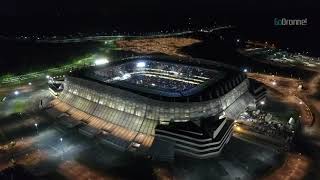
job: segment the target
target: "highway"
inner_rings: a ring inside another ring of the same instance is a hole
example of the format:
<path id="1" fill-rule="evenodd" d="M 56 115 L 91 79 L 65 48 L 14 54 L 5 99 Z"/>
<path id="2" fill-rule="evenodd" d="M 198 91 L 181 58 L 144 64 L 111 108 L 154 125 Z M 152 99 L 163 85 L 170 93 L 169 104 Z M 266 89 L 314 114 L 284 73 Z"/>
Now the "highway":
<path id="1" fill-rule="evenodd" d="M 268 176 L 262 178 L 262 180 L 297 180 L 304 179 L 304 178 L 308 172 L 308 170 L 311 166 L 311 160 L 307 157 L 301 154 L 293 153 L 288 153 L 285 161 L 283 165 Z"/>
<path id="2" fill-rule="evenodd" d="M 313 125 L 315 119 L 311 110 L 309 106 L 309 102 L 307 101 L 306 100 L 306 95 L 298 87 L 303 84 L 305 86 L 307 85 L 302 81 L 297 79 L 277 76 L 276 75 L 272 75 L 253 73 L 248 73 L 248 77 L 252 79 L 254 79 L 262 83 L 267 86 L 269 90 L 275 91 L 278 96 L 278 98 L 282 101 L 295 106 L 300 113 L 301 115 L 300 121 L 303 126 L 310 127 Z"/>
<path id="3" fill-rule="evenodd" d="M 319 73 L 309 80 L 303 80 L 272 75 L 252 73 L 248 73 L 249 77 L 263 83 L 271 92 L 271 94 L 289 106 L 295 107 L 300 112 L 300 120 L 302 127 L 302 135 L 299 149 L 305 149 L 309 154 L 289 153 L 284 164 L 269 175 L 264 178 L 265 180 L 302 179 L 308 174 L 310 170 L 320 166 L 319 162 L 320 158 L 318 153 L 320 148 L 320 101 L 319 97 L 320 81 L 320 73 Z M 318 171 L 314 172 L 319 177 L 320 175 Z M 298 88 L 300 85 L 304 85 L 302 89 Z"/>
<path id="4" fill-rule="evenodd" d="M 304 135 L 309 137 L 318 139 L 320 142 L 320 101 L 318 97 L 320 80 L 320 74 L 315 75 L 314 77 L 307 81 L 298 80 L 298 79 L 270 75 L 262 74 L 250 73 L 247 75 L 251 78 L 261 82 L 267 86 L 270 90 L 275 90 L 278 95 L 279 99 L 287 103 L 288 105 L 295 106 L 301 115 L 300 121 L 303 126 L 302 128 Z M 298 87 L 301 83 L 303 85 L 303 89 L 299 89 Z M 272 84 L 276 81 L 276 85 Z"/>

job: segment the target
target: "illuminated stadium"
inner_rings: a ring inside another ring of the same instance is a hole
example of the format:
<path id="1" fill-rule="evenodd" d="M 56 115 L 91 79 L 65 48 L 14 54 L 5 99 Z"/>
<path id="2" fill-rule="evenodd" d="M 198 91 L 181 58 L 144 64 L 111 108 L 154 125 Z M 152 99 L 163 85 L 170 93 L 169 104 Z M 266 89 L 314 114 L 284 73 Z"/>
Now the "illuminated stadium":
<path id="1" fill-rule="evenodd" d="M 248 107 L 254 108 L 258 101 L 263 100 L 265 94 L 264 89 L 257 85 L 253 86 L 243 73 L 233 67 L 212 61 L 200 59 L 175 59 L 168 57 L 143 56 L 130 58 L 104 65 L 92 67 L 76 72 L 65 78 L 64 89 L 50 104 L 47 112 L 59 120 L 59 122 L 70 128 L 78 128 L 80 133 L 93 138 L 97 138 L 103 143 L 123 151 L 130 151 L 149 155 L 156 159 L 170 159 L 177 153 L 197 158 L 208 158 L 219 154 L 232 135 L 233 120 Z"/>
<path id="2" fill-rule="evenodd" d="M 220 71 L 185 65 L 168 63 L 169 62 L 162 62 L 146 60 L 139 60 L 135 61 L 130 61 L 111 68 L 105 68 L 92 71 L 86 74 L 90 77 L 91 76 L 100 81 L 126 88 L 131 88 L 134 90 L 138 90 L 144 93 L 148 93 L 161 96 L 174 97 L 187 96 L 199 91 L 200 91 L 209 80 L 214 81 L 218 81 L 226 74 Z"/>

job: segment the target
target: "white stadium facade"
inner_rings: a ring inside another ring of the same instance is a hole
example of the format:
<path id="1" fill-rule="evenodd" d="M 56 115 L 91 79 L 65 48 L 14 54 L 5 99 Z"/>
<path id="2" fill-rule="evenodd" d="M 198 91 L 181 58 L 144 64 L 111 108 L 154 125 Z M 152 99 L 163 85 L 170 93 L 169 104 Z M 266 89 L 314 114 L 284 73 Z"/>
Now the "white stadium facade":
<path id="1" fill-rule="evenodd" d="M 63 91 L 48 105 L 47 112 L 66 126 L 70 128 L 78 128 L 79 132 L 93 138 L 97 138 L 103 143 L 122 151 L 129 151 L 145 153 L 155 157 L 165 157 L 177 153 L 203 159 L 218 155 L 231 138 L 233 129 L 233 121 L 248 107 L 254 108 L 259 101 L 263 101 L 265 97 L 265 90 L 259 84 L 250 82 L 246 75 L 233 67 L 213 61 L 208 60 L 188 58 L 178 59 L 170 57 L 154 56 L 139 56 L 100 66 L 91 67 L 83 70 L 77 71 L 66 77 L 63 83 Z"/>

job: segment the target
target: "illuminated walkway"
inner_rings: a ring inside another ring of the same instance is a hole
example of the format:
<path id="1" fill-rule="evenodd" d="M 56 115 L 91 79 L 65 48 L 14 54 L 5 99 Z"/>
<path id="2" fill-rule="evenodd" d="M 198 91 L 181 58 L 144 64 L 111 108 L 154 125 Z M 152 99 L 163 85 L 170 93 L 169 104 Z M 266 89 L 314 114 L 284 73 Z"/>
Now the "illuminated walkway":
<path id="1" fill-rule="evenodd" d="M 49 108 L 47 111 L 50 115 L 56 118 L 63 117 L 61 116 L 64 112 L 67 116 L 67 117 L 73 120 L 81 121 L 83 124 L 87 124 L 92 127 L 98 129 L 100 134 L 96 136 L 99 137 L 99 135 L 105 136 L 109 136 L 108 139 L 113 144 L 120 145 L 116 141 L 123 140 L 129 143 L 122 145 L 127 146 L 122 148 L 129 148 L 128 144 L 129 146 L 132 142 L 139 144 L 141 150 L 149 148 L 151 146 L 155 136 L 150 135 L 137 131 L 132 130 L 102 119 L 84 112 L 74 107 L 72 107 L 68 104 L 58 99 L 54 99 L 54 100 L 50 102 Z"/>

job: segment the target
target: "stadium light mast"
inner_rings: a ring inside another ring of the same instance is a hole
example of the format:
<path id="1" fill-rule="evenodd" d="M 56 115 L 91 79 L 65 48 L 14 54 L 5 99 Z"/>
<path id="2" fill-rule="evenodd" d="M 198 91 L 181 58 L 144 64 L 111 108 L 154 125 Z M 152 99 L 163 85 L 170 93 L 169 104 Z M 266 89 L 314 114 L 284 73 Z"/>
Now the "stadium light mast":
<path id="1" fill-rule="evenodd" d="M 136 66 L 138 68 L 144 68 L 146 65 L 146 63 L 144 62 L 138 62 Z"/>

